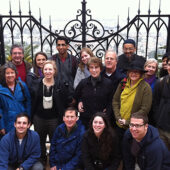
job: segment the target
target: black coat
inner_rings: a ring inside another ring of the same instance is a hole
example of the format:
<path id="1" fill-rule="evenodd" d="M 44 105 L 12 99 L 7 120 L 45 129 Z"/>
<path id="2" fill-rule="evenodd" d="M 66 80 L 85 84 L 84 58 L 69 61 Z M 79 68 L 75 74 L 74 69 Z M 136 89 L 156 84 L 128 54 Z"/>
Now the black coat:
<path id="1" fill-rule="evenodd" d="M 82 157 L 84 166 L 86 170 L 103 170 L 107 168 L 107 170 L 117 170 L 120 162 L 120 153 L 118 145 L 118 139 L 115 133 L 111 133 L 112 135 L 112 144 L 110 153 L 108 158 L 104 160 L 105 159 L 102 159 L 100 155 L 102 154 L 101 147 L 101 143 L 100 138 L 98 141 L 98 138 L 93 134 L 91 134 L 88 130 L 84 135 L 82 143 Z M 98 168 L 96 164 L 101 164 Z M 100 168 L 99 168 L 100 166 L 104 166 Z M 104 152 L 108 152 L 107 150 Z"/>
<path id="2" fill-rule="evenodd" d="M 82 117 L 91 118 L 91 116 L 97 112 L 103 112 L 104 109 L 106 109 L 106 113 L 109 115 L 110 113 L 107 112 L 107 110 L 110 110 L 112 99 L 112 92 L 113 90 L 112 83 L 109 79 L 102 77 L 101 76 L 101 80 L 98 82 L 97 83 L 95 87 L 92 84 L 91 79 L 91 75 L 90 77 L 83 79 L 79 84 L 75 90 L 74 98 L 75 98 L 77 102 L 83 102 L 84 110 L 84 114 L 83 112 L 80 116 Z"/>

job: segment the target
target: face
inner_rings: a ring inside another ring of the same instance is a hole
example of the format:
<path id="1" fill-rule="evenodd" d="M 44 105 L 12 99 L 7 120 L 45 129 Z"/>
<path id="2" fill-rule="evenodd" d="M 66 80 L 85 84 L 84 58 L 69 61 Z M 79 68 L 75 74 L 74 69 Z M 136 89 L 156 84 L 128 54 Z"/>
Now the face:
<path id="1" fill-rule="evenodd" d="M 170 76 L 170 61 L 168 61 L 167 68 L 168 73 Z"/>
<path id="2" fill-rule="evenodd" d="M 89 67 L 89 71 L 92 77 L 96 78 L 99 77 L 101 71 L 100 67 L 96 64 L 90 64 Z"/>
<path id="3" fill-rule="evenodd" d="M 92 124 L 93 130 L 95 134 L 95 135 L 99 137 L 102 133 L 105 127 L 105 123 L 102 117 L 98 116 L 96 116 L 93 121 Z"/>
<path id="4" fill-rule="evenodd" d="M 144 73 L 149 76 L 155 75 L 156 73 L 157 65 L 154 61 L 153 63 L 148 63 L 150 64 L 146 65 L 145 70 L 148 72 Z"/>
<path id="5" fill-rule="evenodd" d="M 162 61 L 162 67 L 165 69 L 167 69 L 167 58 L 165 57 Z"/>
<path id="6" fill-rule="evenodd" d="M 130 70 L 129 72 L 129 76 L 130 80 L 136 82 L 141 78 L 141 74 L 140 71 L 136 70 Z"/>
<path id="7" fill-rule="evenodd" d="M 43 64 L 45 63 L 46 59 L 47 58 L 43 55 L 40 54 L 36 56 L 36 63 L 37 67 L 42 68 L 43 68 Z"/>
<path id="8" fill-rule="evenodd" d="M 75 126 L 78 119 L 78 116 L 77 118 L 76 114 L 74 110 L 70 111 L 72 110 L 68 111 L 65 112 L 65 116 L 63 116 L 63 120 L 68 130 L 70 130 Z"/>
<path id="9" fill-rule="evenodd" d="M 16 133 L 20 135 L 23 134 L 23 135 L 26 134 L 27 130 L 29 129 L 30 125 L 28 122 L 28 121 L 27 117 L 19 117 L 15 123 L 14 124 L 14 125 L 16 129 Z"/>
<path id="10" fill-rule="evenodd" d="M 43 73 L 45 78 L 50 79 L 54 77 L 55 73 L 55 72 L 54 68 L 52 64 L 48 63 L 49 64 L 45 64 L 43 69 Z"/>
<path id="11" fill-rule="evenodd" d="M 86 65 L 88 62 L 90 58 L 90 55 L 85 51 L 84 50 L 81 54 L 81 58 L 82 62 Z"/>
<path id="12" fill-rule="evenodd" d="M 24 55 L 24 54 L 20 48 L 14 48 L 12 51 L 12 55 L 11 53 L 12 57 L 12 62 L 16 65 L 21 65 L 23 61 Z"/>
<path id="13" fill-rule="evenodd" d="M 133 44 L 124 44 L 123 49 L 124 54 L 128 57 L 130 57 L 135 53 L 136 49 Z"/>
<path id="14" fill-rule="evenodd" d="M 144 126 L 143 119 L 141 119 L 131 118 L 130 123 L 130 131 L 132 135 L 132 136 L 135 140 L 139 142 L 140 141 L 141 141 L 146 134 L 147 132 L 148 124 L 145 124 Z"/>
<path id="15" fill-rule="evenodd" d="M 69 48 L 69 45 L 66 44 L 64 40 L 58 40 L 57 45 L 57 49 L 60 55 L 61 54 L 62 55 L 67 53 L 67 49 Z"/>
<path id="16" fill-rule="evenodd" d="M 5 72 L 5 79 L 7 84 L 10 84 L 15 82 L 16 78 L 16 74 L 14 70 L 10 68 L 7 68 Z"/>
<path id="17" fill-rule="evenodd" d="M 105 65 L 106 69 L 114 69 L 116 67 L 117 61 L 117 57 L 115 53 L 111 52 L 107 52 L 105 56 Z"/>

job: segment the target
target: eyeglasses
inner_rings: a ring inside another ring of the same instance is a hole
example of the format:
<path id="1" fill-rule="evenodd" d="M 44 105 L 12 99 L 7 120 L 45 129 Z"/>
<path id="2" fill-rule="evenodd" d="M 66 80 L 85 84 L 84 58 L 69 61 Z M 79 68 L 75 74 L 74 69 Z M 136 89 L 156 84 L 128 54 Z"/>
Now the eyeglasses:
<path id="1" fill-rule="evenodd" d="M 21 52 L 14 52 L 11 54 L 15 55 L 19 54 L 18 55 L 24 54 Z"/>
<path id="2" fill-rule="evenodd" d="M 134 124 L 130 123 L 129 126 L 131 128 L 135 127 L 136 128 L 138 129 L 139 128 L 145 125 L 145 124 L 140 125 L 142 124 Z"/>
<path id="3" fill-rule="evenodd" d="M 131 51 L 135 50 L 135 48 L 123 48 L 124 51 Z"/>
<path id="4" fill-rule="evenodd" d="M 61 46 L 63 47 L 67 45 L 65 44 L 57 44 L 58 47 Z"/>

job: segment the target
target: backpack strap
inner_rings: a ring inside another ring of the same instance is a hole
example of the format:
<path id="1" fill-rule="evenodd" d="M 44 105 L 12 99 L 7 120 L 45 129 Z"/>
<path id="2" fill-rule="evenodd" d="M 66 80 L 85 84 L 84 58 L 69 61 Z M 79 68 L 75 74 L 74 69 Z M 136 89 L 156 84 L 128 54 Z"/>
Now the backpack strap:
<path id="1" fill-rule="evenodd" d="M 27 100 L 26 95 L 25 96 L 25 91 L 22 83 L 18 80 L 17 79 L 17 84 L 18 82 L 21 88 L 22 94 L 23 92 L 24 100 L 24 104 Z"/>

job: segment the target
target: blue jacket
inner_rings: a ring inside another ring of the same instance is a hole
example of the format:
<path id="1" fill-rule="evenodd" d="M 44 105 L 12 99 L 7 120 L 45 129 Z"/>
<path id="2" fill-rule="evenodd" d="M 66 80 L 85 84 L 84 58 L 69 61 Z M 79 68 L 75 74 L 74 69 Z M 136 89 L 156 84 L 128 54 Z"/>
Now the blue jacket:
<path id="1" fill-rule="evenodd" d="M 25 83 L 21 81 L 20 82 L 19 84 L 17 81 L 14 94 L 12 94 L 12 93 L 8 88 L 1 85 L 0 86 L 0 115 L 2 115 L 2 117 L 0 121 L 0 129 L 5 129 L 6 133 L 10 131 L 10 130 L 14 128 L 14 123 L 16 115 L 22 112 L 26 112 L 30 117 L 31 107 L 31 100 L 29 91 Z M 22 83 L 22 87 L 21 87 L 20 83 Z M 24 90 L 24 95 L 23 93 Z M 23 89 L 21 88 L 23 87 Z"/>
<path id="2" fill-rule="evenodd" d="M 77 123 L 77 127 L 68 138 L 66 135 L 66 127 L 64 123 L 57 127 L 52 139 L 51 143 L 50 152 L 50 167 L 57 166 L 57 169 L 68 170 L 75 170 L 75 169 L 80 162 L 81 150 L 81 145 L 82 137 L 85 131 L 84 127 L 79 120 Z"/>
<path id="3" fill-rule="evenodd" d="M 136 158 L 131 154 L 131 144 L 133 139 L 129 129 L 126 131 L 124 136 L 123 143 L 123 156 L 125 168 L 127 170 L 135 170 L 135 161 L 136 159 L 141 170 L 169 170 L 170 168 L 170 153 L 161 139 L 160 140 L 159 134 L 157 129 L 150 125 L 149 126 L 147 132 L 145 136 L 142 140 L 142 141 L 138 143 L 140 148 Z"/>
<path id="4" fill-rule="evenodd" d="M 19 142 L 17 137 L 16 136 L 15 129 L 14 129 L 11 131 L 2 138 L 0 142 L 0 169 L 3 170 L 7 170 L 8 168 L 8 164 L 12 164 L 11 165 L 22 159 L 22 161 L 21 165 L 24 169 L 25 170 L 29 170 L 32 165 L 37 162 L 41 154 L 40 146 L 40 142 L 39 135 L 34 131 L 28 130 L 27 134 L 24 138 L 22 142 L 21 146 L 19 146 Z"/>

